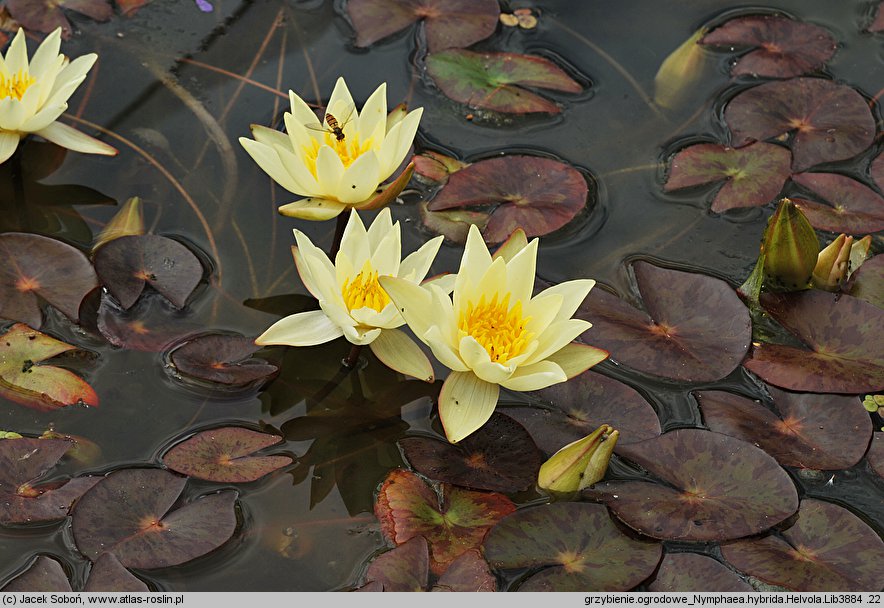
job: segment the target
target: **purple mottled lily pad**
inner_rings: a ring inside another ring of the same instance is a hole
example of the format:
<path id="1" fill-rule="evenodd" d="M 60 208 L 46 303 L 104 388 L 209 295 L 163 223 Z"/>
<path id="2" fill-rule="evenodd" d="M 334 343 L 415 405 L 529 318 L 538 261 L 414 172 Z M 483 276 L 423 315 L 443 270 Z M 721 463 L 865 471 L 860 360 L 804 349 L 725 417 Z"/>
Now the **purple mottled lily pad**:
<path id="1" fill-rule="evenodd" d="M 234 507 L 237 492 L 227 491 L 203 496 L 171 511 L 184 487 L 187 479 L 161 469 L 123 469 L 111 473 L 82 497 L 73 510 L 72 531 L 77 548 L 89 559 L 95 561 L 105 552 L 112 552 L 122 565 L 128 568 L 154 569 L 181 564 L 211 552 L 227 542 L 235 530 L 237 520 Z"/>
<path id="2" fill-rule="evenodd" d="M 880 154 L 870 163 L 870 176 L 879 190 L 884 190 L 884 154 Z"/>
<path id="3" fill-rule="evenodd" d="M 868 452 L 867 459 L 869 464 L 874 472 L 884 480 L 884 432 L 875 432 Z"/>
<path id="4" fill-rule="evenodd" d="M 403 29 L 420 20 L 424 21 L 427 43 L 430 53 L 450 48 L 464 48 L 490 36 L 495 30 L 500 10 L 497 0 L 348 0 L 347 11 L 357 33 L 356 46 L 366 47 Z"/>
<path id="5" fill-rule="evenodd" d="M 176 348 L 170 354 L 171 362 L 179 372 L 195 379 L 230 386 L 241 386 L 261 380 L 266 380 L 276 375 L 279 371 L 279 367 L 261 359 L 250 356 L 262 348 L 256 345 L 253 338 L 237 335 L 211 333 L 194 337 Z"/>
<path id="6" fill-rule="evenodd" d="M 623 533 L 612 520 L 607 510 L 600 504 L 561 502 L 520 510 L 505 518 L 490 531 L 484 543 L 484 555 L 493 568 L 502 569 L 543 568 L 523 581 L 518 591 L 626 591 L 636 586 L 652 574 L 660 560 L 662 549 L 660 543 L 637 540 Z"/>
<path id="7" fill-rule="evenodd" d="M 427 72 L 445 96 L 469 107 L 514 114 L 541 113 L 556 114 L 562 111 L 559 105 L 548 99 L 530 91 L 526 87 L 573 93 L 579 93 L 583 87 L 552 61 L 539 56 L 497 52 L 480 52 L 457 49 L 430 54 L 426 59 Z"/>
<path id="8" fill-rule="evenodd" d="M 869 147 L 875 136 L 875 122 L 866 100 L 853 88 L 824 79 L 814 78 L 795 78 L 784 81 L 768 82 L 741 92 L 730 101 L 724 111 L 724 119 L 731 131 L 733 144 L 738 147 L 757 141 L 762 141 L 795 132 L 791 144 L 793 156 L 792 168 L 796 173 L 817 164 L 851 158 Z"/>
<path id="9" fill-rule="evenodd" d="M 467 208 L 484 213 L 487 217 L 482 233 L 486 243 L 501 243 L 517 228 L 522 228 L 528 237 L 541 236 L 561 228 L 585 208 L 589 191 L 587 181 L 580 172 L 568 165 L 552 159 L 522 155 L 506 155 L 476 162 L 450 175 L 447 183 L 428 205 L 428 211 L 436 212 Z"/>
<path id="10" fill-rule="evenodd" d="M 497 581 L 488 564 L 478 550 L 468 550 L 455 559 L 438 579 L 431 591 L 438 592 L 493 592 L 497 590 Z"/>
<path id="11" fill-rule="evenodd" d="M 729 436 L 700 429 L 679 429 L 641 443 L 624 446 L 623 456 L 639 465 L 663 482 L 641 481 L 612 481 L 600 483 L 585 491 L 583 495 L 604 501 L 620 519 L 633 529 L 652 538 L 691 541 L 718 541 L 742 537 L 764 531 L 792 515 L 798 507 L 797 492 L 789 476 L 770 455 L 749 443 Z"/>
<path id="12" fill-rule="evenodd" d="M 280 455 L 252 456 L 258 451 L 282 441 L 282 437 L 259 432 L 239 427 L 222 427 L 201 432 L 178 444 L 168 451 L 163 457 L 164 464 L 171 469 L 185 475 L 216 482 L 239 483 L 251 482 L 292 463 L 292 457 Z"/>
<path id="13" fill-rule="evenodd" d="M 384 592 L 416 592 L 425 591 L 429 581 L 429 549 L 426 539 L 422 536 L 415 536 L 407 541 L 377 556 L 369 565 L 365 574 L 365 585 L 372 583 L 380 583 Z M 360 590 L 368 590 L 364 585 Z"/>
<path id="14" fill-rule="evenodd" d="M 884 198 L 867 186 L 846 176 L 828 173 L 803 173 L 792 176 L 793 181 L 817 194 L 826 204 L 795 197 L 791 199 L 804 214 L 812 226 L 818 229 L 857 235 L 873 233 L 884 229 Z"/>
<path id="15" fill-rule="evenodd" d="M 73 591 L 63 567 L 57 560 L 41 554 L 32 565 L 2 588 L 3 592 L 48 592 L 69 592 Z"/>
<path id="16" fill-rule="evenodd" d="M 775 78 L 790 78 L 820 69 L 833 55 L 837 47 L 837 42 L 825 28 L 775 15 L 757 15 L 732 19 L 704 36 L 700 42 L 704 45 L 731 47 L 751 47 L 755 49 L 741 56 L 730 71 L 733 76 L 748 75 Z"/>
<path id="17" fill-rule="evenodd" d="M 40 328 L 43 320 L 40 299 L 44 300 L 62 312 L 73 322 L 77 323 L 80 304 L 88 293 L 98 286 L 98 280 L 90 262 L 82 252 L 67 244 L 41 235 L 11 232 L 0 234 L 0 256 L 5 261 L 0 267 L 0 318 L 23 322 L 35 328 Z"/>
<path id="18" fill-rule="evenodd" d="M 607 424 L 619 431 L 619 438 L 615 448 L 615 452 L 624 445 L 641 441 L 660 435 L 661 431 L 659 420 L 653 408 L 636 390 L 625 384 L 590 370 L 568 381 L 529 393 L 551 407 L 511 407 L 501 411 L 520 422 L 529 432 L 539 448 L 549 457 L 561 448 L 590 434 L 602 425 Z"/>
<path id="19" fill-rule="evenodd" d="M 426 437 L 406 437 L 399 442 L 410 465 L 419 473 L 430 479 L 475 489 L 511 493 L 526 490 L 535 484 L 543 456 L 529 434 L 521 424 L 503 414 L 495 413 L 484 426 L 457 444 Z"/>
<path id="20" fill-rule="evenodd" d="M 748 310 L 731 287 L 720 279 L 699 274 L 662 268 L 643 261 L 637 261 L 632 265 L 646 312 L 637 309 L 603 289 L 594 288 L 579 309 L 576 316 L 592 322 L 594 326 L 583 335 L 584 340 L 613 354 L 612 358 L 638 371 L 685 382 L 715 381 L 725 377 L 739 365 L 748 349 L 751 338 L 751 322 Z"/>
<path id="21" fill-rule="evenodd" d="M 143 298 L 131 309 L 125 311 L 111 298 L 103 294 L 99 305 L 96 325 L 102 336 L 112 345 L 126 349 L 153 352 L 164 351 L 196 331 L 198 326 L 184 318 L 171 314 L 159 297 Z"/>
<path id="22" fill-rule="evenodd" d="M 71 479 L 65 483 L 37 484 L 37 480 L 44 476 L 74 445 L 71 441 L 56 439 L 18 438 L 0 440 L 0 521 L 1 525 L 47 522 L 65 518 L 72 503 L 99 481 L 101 477 L 82 477 Z"/>
<path id="23" fill-rule="evenodd" d="M 742 572 L 771 584 L 802 592 L 847 591 L 864 591 L 881 589 L 880 565 L 884 559 L 884 543 L 876 532 L 848 510 L 833 504 L 813 499 L 804 499 L 801 504 L 795 524 L 778 535 L 770 535 L 757 539 L 740 541 L 722 545 L 722 553 L 726 560 Z"/>
<path id="24" fill-rule="evenodd" d="M 722 391 L 702 391 L 695 393 L 706 425 L 710 430 L 732 436 L 759 446 L 784 466 L 828 470 L 846 469 L 860 461 L 865 453 L 873 430 L 868 413 L 856 397 L 834 395 L 785 392 L 772 387 L 770 391 L 777 413 L 750 399 Z"/>
<path id="25" fill-rule="evenodd" d="M 49 2 L 34 2 L 30 0 L 6 0 L 6 7 L 13 18 L 26 29 L 48 33 L 61 26 L 63 38 L 67 39 L 72 31 L 72 27 L 62 9 L 68 9 L 87 16 L 97 21 L 107 21 L 113 16 L 113 9 L 108 0 L 53 0 Z"/>
<path id="26" fill-rule="evenodd" d="M 879 254 L 863 262 L 861 266 L 851 275 L 847 287 L 847 292 L 852 296 L 884 309 L 884 255 Z"/>
<path id="27" fill-rule="evenodd" d="M 203 268 L 197 256 L 180 242 L 160 235 L 144 234 L 119 237 L 102 246 L 95 254 L 95 269 L 103 284 L 125 309 L 131 308 L 147 284 L 164 296 L 177 308 L 183 308 L 188 298 L 202 278 Z"/>
<path id="28" fill-rule="evenodd" d="M 722 563 L 711 557 L 694 553 L 667 553 L 661 562 L 660 567 L 654 579 L 648 586 L 648 591 L 653 592 L 747 592 L 755 590 L 737 574 Z"/>
<path id="29" fill-rule="evenodd" d="M 379 490 L 374 510 L 385 536 L 398 546 L 418 535 L 425 536 L 430 546 L 430 570 L 439 576 L 461 554 L 480 545 L 488 530 L 502 518 L 515 510 L 515 505 L 505 496 L 499 493 L 470 491 L 443 483 L 439 495 L 414 473 L 398 468 L 389 473 Z"/>
<path id="30" fill-rule="evenodd" d="M 104 553 L 95 561 L 83 590 L 87 592 L 145 592 L 150 590 L 146 584 L 136 577 L 123 566 L 113 553 Z"/>
<path id="31" fill-rule="evenodd" d="M 721 213 L 729 209 L 765 205 L 776 198 L 790 175 L 791 154 L 788 149 L 778 145 L 760 142 L 736 149 L 709 143 L 697 144 L 680 150 L 671 160 L 669 174 L 663 190 L 668 192 L 695 186 L 725 181 L 716 194 L 711 205 L 712 212 Z"/>
<path id="32" fill-rule="evenodd" d="M 755 343 L 749 358 L 743 365 L 769 383 L 795 391 L 854 394 L 879 390 L 884 384 L 884 343 L 879 339 L 884 333 L 884 310 L 849 295 L 828 293 L 817 290 L 809 290 L 801 293 L 762 294 L 761 304 L 770 315 L 800 340 L 804 347 L 770 343 Z"/>

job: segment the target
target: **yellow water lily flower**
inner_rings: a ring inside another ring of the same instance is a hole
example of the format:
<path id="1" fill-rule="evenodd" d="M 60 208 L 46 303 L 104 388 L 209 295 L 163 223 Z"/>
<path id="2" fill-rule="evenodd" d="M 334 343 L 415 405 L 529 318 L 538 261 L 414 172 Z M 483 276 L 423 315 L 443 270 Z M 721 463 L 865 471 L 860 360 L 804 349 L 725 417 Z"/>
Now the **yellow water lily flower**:
<path id="1" fill-rule="evenodd" d="M 431 240 L 402 260 L 399 222 L 392 223 L 390 209 L 386 208 L 380 212 L 367 231 L 356 210 L 352 210 L 333 265 L 324 251 L 315 246 L 304 233 L 294 229 L 297 246 L 293 249 L 296 266 L 305 286 L 319 302 L 320 310 L 299 313 L 283 318 L 265 331 L 255 342 L 260 345 L 279 345 L 306 346 L 321 344 L 343 336 L 352 344 L 367 345 L 384 364 L 397 371 L 429 382 L 433 382 L 433 370 L 428 358 L 406 333 L 398 328 L 406 322 L 377 280 L 380 275 L 390 275 L 417 288 L 426 276 L 443 240 L 442 235 Z M 449 292 L 454 278 L 447 275 L 430 280 Z"/>
<path id="2" fill-rule="evenodd" d="M 61 27 L 55 30 L 45 38 L 29 61 L 24 30 L 20 28 L 11 43 L 5 55 L 0 58 L 0 162 L 6 161 L 15 151 L 21 138 L 32 133 L 65 148 L 80 152 L 107 155 L 117 155 L 116 149 L 74 129 L 57 120 L 67 108 L 67 100 L 84 79 L 97 58 L 97 54 L 92 53 L 79 57 L 72 61 L 59 53 L 61 38 Z"/>
<path id="3" fill-rule="evenodd" d="M 433 285 L 423 287 L 392 277 L 380 277 L 380 283 L 417 337 L 428 345 L 437 359 L 451 370 L 443 385 L 439 398 L 439 415 L 447 437 L 454 444 L 481 427 L 495 410 L 501 386 L 516 391 L 536 390 L 567 380 L 607 358 L 607 351 L 572 341 L 592 326 L 588 321 L 570 318 L 596 282 L 590 279 L 567 281 L 533 296 L 538 239 L 528 243 L 523 230 L 517 230 L 492 258 L 476 226 L 471 225 L 452 297 Z"/>
<path id="4" fill-rule="evenodd" d="M 338 216 L 344 209 L 355 207 L 370 200 L 378 188 L 402 163 L 414 139 L 422 112 L 422 107 L 403 115 L 396 111 L 388 122 L 385 83 L 380 85 L 368 99 L 359 113 L 343 78 L 339 78 L 326 108 L 325 118 L 320 125 L 315 114 L 299 96 L 290 90 L 291 112 L 286 112 L 284 118 L 286 133 L 258 125 L 252 125 L 253 140 L 243 137 L 239 141 L 254 160 L 277 183 L 294 194 L 308 197 L 279 207 L 280 214 L 309 220 L 325 220 Z"/>

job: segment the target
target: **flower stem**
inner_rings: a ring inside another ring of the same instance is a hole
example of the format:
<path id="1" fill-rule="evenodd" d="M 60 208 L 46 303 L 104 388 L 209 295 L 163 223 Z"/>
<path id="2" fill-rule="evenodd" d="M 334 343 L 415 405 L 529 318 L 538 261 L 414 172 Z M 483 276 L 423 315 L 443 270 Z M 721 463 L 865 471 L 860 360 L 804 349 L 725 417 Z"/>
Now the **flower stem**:
<path id="1" fill-rule="evenodd" d="M 336 226 L 332 244 L 328 254 L 329 259 L 334 263 L 336 255 L 339 251 L 343 235 L 348 219 L 348 214 L 342 213 L 337 216 Z"/>
<path id="2" fill-rule="evenodd" d="M 354 344 L 351 348 L 350 352 L 346 358 L 342 362 L 343 367 L 349 370 L 354 368 L 358 362 L 360 354 L 362 349 L 362 345 L 358 345 Z"/>

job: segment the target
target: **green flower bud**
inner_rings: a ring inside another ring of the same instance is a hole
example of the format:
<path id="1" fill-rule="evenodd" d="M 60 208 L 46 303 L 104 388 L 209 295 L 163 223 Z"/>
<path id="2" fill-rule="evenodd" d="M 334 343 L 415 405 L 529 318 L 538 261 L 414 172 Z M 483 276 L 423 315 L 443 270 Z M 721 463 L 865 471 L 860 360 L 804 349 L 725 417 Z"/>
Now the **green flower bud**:
<path id="1" fill-rule="evenodd" d="M 842 283 L 848 278 L 850 267 L 850 258 L 854 237 L 841 234 L 819 253 L 817 263 L 813 271 L 813 286 L 818 289 L 830 291 L 837 291 Z"/>
<path id="2" fill-rule="evenodd" d="M 775 290 L 788 291 L 800 290 L 808 287 L 819 254 L 819 244 L 815 231 L 801 211 L 788 199 L 782 199 L 777 210 L 771 217 L 768 222 L 761 248 L 761 253 L 764 257 L 764 274 L 765 286 Z"/>
<path id="3" fill-rule="evenodd" d="M 560 449 L 541 466 L 538 476 L 538 486 L 552 493 L 565 494 L 579 491 L 601 480 L 604 476 L 620 432 L 605 424 L 586 437 L 571 443 Z"/>

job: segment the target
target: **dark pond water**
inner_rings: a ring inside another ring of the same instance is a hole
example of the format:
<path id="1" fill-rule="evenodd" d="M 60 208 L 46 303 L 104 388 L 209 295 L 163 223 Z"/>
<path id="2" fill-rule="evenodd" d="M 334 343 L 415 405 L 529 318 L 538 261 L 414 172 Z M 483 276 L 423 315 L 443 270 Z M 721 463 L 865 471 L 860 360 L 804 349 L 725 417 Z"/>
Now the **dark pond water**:
<path id="1" fill-rule="evenodd" d="M 506 125 L 480 116 L 440 95 L 421 72 L 413 27 L 367 50 L 356 48 L 341 6 L 330 1 L 215 0 L 213 13 L 202 12 L 189 1 L 155 0 L 134 15 L 99 24 L 74 15 L 75 35 L 61 47 L 71 57 L 95 50 L 101 61 L 70 103 L 71 124 L 99 136 L 121 150 L 116 159 L 69 153 L 63 165 L 42 183 L 88 185 L 118 205 L 67 205 L 65 201 L 27 220 L 6 218 L 0 229 L 47 234 L 88 251 L 94 237 L 128 197 L 141 197 L 150 231 L 192 243 L 211 267 L 211 276 L 181 313 L 153 298 L 159 316 L 197 327 L 256 336 L 281 316 L 310 306 L 291 260 L 292 228 L 300 228 L 322 247 L 331 242 L 335 222 L 309 223 L 279 216 L 275 207 L 292 199 L 261 172 L 237 142 L 252 123 L 274 125 L 289 103 L 284 93 L 291 87 L 309 102 L 328 95 L 337 77 L 343 75 L 359 105 L 383 81 L 389 102 L 424 108 L 417 144 L 470 161 L 501 152 L 530 152 L 562 159 L 593 177 L 595 208 L 571 226 L 541 242 L 537 274 L 550 283 L 589 276 L 623 294 L 636 294 L 628 263 L 641 258 L 722 278 L 736 288 L 752 270 L 771 205 L 717 215 L 709 211 L 709 190 L 668 196 L 661 188 L 666 158 L 686 143 L 723 137 L 720 97 L 733 89 L 727 53 L 709 54 L 700 75 L 676 109 L 661 111 L 649 101 L 659 63 L 702 24 L 723 22 L 729 15 L 776 11 L 826 27 L 841 44 L 824 72 L 873 99 L 884 86 L 883 39 L 861 31 L 873 8 L 866 2 L 788 1 L 732 4 L 718 0 L 543 1 L 530 5 L 540 16 L 537 29 L 500 28 L 486 46 L 551 57 L 589 86 L 582 94 L 556 96 L 564 111 L 555 117 L 514 118 Z M 439 433 L 433 407 L 442 379 L 431 386 L 404 380 L 367 355 L 364 368 L 343 379 L 322 401 L 333 425 L 301 426 L 308 400 L 334 378 L 349 347 L 342 339 L 319 347 L 267 350 L 282 365 L 279 377 L 260 389 L 222 392 L 180 382 L 166 371 L 164 354 L 113 347 L 50 310 L 43 331 L 97 352 L 96 360 L 75 364 L 101 396 L 98 409 L 71 407 L 45 414 L 0 399 L 0 428 L 36 436 L 49 427 L 96 442 L 101 454 L 86 465 L 65 461 L 52 475 L 101 474 L 120 468 L 157 464 L 167 447 L 196 430 L 231 424 L 285 434 L 288 440 L 274 451 L 291 455 L 296 463 L 256 482 L 237 485 L 239 525 L 233 539 L 212 554 L 178 567 L 137 573 L 155 589 L 199 591 L 243 590 L 322 591 L 355 587 L 370 557 L 388 547 L 372 511 L 375 490 L 390 470 L 404 465 L 396 440 L 410 434 Z M 90 562 L 77 552 L 67 520 L 49 525 L 0 528 L 0 583 L 8 580 L 40 553 L 61 559 L 76 587 L 85 580 Z M 791 470 L 801 496 L 821 497 L 850 508 L 880 535 L 884 532 L 884 485 L 864 460 L 848 470 L 803 476 Z M 702 424 L 688 386 L 656 380 L 606 362 L 597 370 L 635 386 L 655 408 L 664 430 Z M 407 193 L 391 212 L 403 225 L 403 251 L 413 251 L 431 235 L 421 225 L 416 195 Z M 723 381 L 703 386 L 759 394 L 751 375 L 740 368 Z M 463 247 L 444 244 L 432 272 L 456 271 Z M 220 484 L 190 481 L 187 497 L 217 490 Z M 520 506 L 544 501 L 543 493 L 530 491 L 512 497 Z M 502 405 L 525 403 L 525 396 L 505 393 Z M 874 148 L 857 160 L 857 175 L 878 150 Z M 715 546 L 699 543 L 693 549 L 717 556 Z"/>

